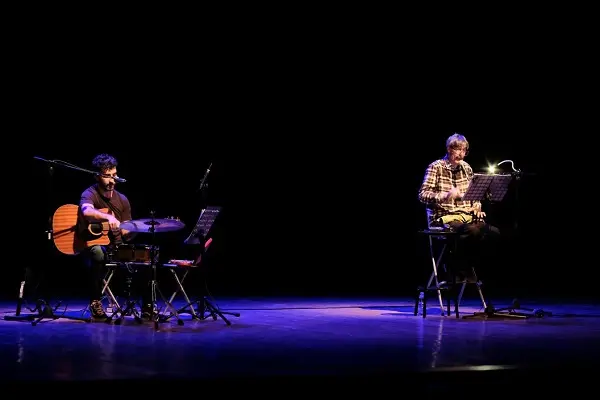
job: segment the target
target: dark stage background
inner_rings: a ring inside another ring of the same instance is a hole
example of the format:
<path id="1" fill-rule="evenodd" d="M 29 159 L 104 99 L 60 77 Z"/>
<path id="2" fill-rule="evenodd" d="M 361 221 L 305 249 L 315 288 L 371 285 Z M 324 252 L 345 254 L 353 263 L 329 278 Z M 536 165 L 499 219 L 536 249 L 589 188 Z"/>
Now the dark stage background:
<path id="1" fill-rule="evenodd" d="M 517 167 L 533 175 L 524 177 L 519 202 L 519 233 L 510 231 L 515 209 L 509 204 L 500 206 L 492 216 L 505 230 L 508 240 L 492 267 L 479 270 L 488 292 L 518 297 L 545 295 L 598 296 L 596 289 L 586 286 L 599 276 L 593 257 L 593 236 L 578 227 L 588 216 L 593 186 L 582 175 L 588 133 L 585 116 L 595 115 L 592 105 L 580 91 L 590 87 L 586 53 L 562 36 L 544 42 L 525 34 L 508 37 L 503 29 L 492 29 L 483 48 L 471 25 L 454 24 L 427 44 L 407 39 L 398 44 L 392 35 L 346 38 L 319 35 L 307 42 L 302 29 L 296 38 L 269 34 L 258 40 L 237 36 L 230 42 L 207 40 L 200 57 L 184 39 L 127 40 L 134 36 L 115 31 L 115 41 L 100 30 L 97 36 L 34 34 L 26 44 L 15 41 L 16 57 L 12 58 L 8 101 L 2 186 L 5 235 L 1 291 L 4 296 L 15 297 L 25 264 L 45 272 L 48 290 L 56 295 L 84 293 L 84 275 L 78 259 L 57 254 L 45 238 L 48 217 L 59 205 L 77 202 L 80 192 L 93 182 L 87 173 L 64 169 L 54 171 L 52 195 L 47 192 L 47 166 L 32 156 L 60 159 L 88 169 L 95 153 L 110 152 L 120 158 L 119 174 L 129 181 L 117 186 L 132 200 L 134 218 L 147 218 L 154 209 L 157 217 L 178 216 L 188 225 L 179 233 L 160 235 L 161 254 L 179 256 L 187 250 L 180 245 L 198 219 L 201 205 L 196 190 L 209 163 L 214 162 L 208 181 L 208 203 L 224 206 L 214 228 L 215 240 L 206 261 L 210 290 L 217 296 L 297 294 L 411 296 L 416 285 L 425 281 L 430 272 L 424 239 L 415 234 L 424 224 L 423 206 L 417 202 L 417 191 L 427 164 L 444 154 L 444 141 L 453 131 L 463 132 L 472 144 L 468 160 L 477 172 L 489 161 L 513 159 Z"/>
<path id="2" fill-rule="evenodd" d="M 26 241 L 14 239 L 21 258 L 6 262 L 2 291 L 5 297 L 15 297 L 25 264 L 45 273 L 43 284 L 50 296 L 85 295 L 85 271 L 78 257 L 59 254 L 45 237 L 48 217 L 62 204 L 78 202 L 81 191 L 94 181 L 89 173 L 56 166 L 50 176 L 47 163 L 33 159 L 33 155 L 53 160 L 62 160 L 90 170 L 94 154 L 107 151 L 117 156 L 119 175 L 128 181 L 117 185 L 133 204 L 133 218 L 149 218 L 152 209 L 158 218 L 179 217 L 187 226 L 179 232 L 157 234 L 162 258 L 187 258 L 189 250 L 183 243 L 199 216 L 202 202 L 197 189 L 211 161 L 213 165 L 207 178 L 207 203 L 224 207 L 210 234 L 215 239 L 205 260 L 209 291 L 216 296 L 329 295 L 407 296 L 430 275 L 426 241 L 416 233 L 425 223 L 424 208 L 415 198 L 427 163 L 444 155 L 445 139 L 454 131 L 464 132 L 472 147 L 467 159 L 476 171 L 483 171 L 487 164 L 511 158 L 523 172 L 517 204 L 513 189 L 504 203 L 489 209 L 489 217 L 506 233 L 502 249 L 492 264 L 479 269 L 488 294 L 516 297 L 563 295 L 593 296 L 592 291 L 581 290 L 580 286 L 566 284 L 557 262 L 566 270 L 576 268 L 592 273 L 592 268 L 579 263 L 574 253 L 559 252 L 561 239 L 551 234 L 552 224 L 545 218 L 544 197 L 549 182 L 537 141 L 523 140 L 530 126 L 512 127 L 457 124 L 451 127 L 431 125 L 416 129 L 390 130 L 388 135 L 366 138 L 332 135 L 318 138 L 292 133 L 259 140 L 233 135 L 202 135 L 193 132 L 99 141 L 93 146 L 71 141 L 69 147 L 49 138 L 31 139 L 24 162 L 31 176 L 24 188 L 29 200 L 25 237 Z M 161 283 L 170 294 L 170 277 L 159 276 Z M 198 288 L 199 278 L 192 278 L 188 284 L 192 293 Z M 149 235 L 142 235 L 137 242 L 150 243 Z M 500 168 L 510 172 L 509 163 Z M 518 231 L 513 229 L 517 217 Z"/>

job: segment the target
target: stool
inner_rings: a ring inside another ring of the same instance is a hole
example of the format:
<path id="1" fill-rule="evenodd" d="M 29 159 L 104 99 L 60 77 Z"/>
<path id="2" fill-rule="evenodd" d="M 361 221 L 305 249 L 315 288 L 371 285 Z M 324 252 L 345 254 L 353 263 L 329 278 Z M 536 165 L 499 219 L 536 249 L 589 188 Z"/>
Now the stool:
<path id="1" fill-rule="evenodd" d="M 417 295 L 415 299 L 415 305 L 414 316 L 418 315 L 419 309 L 419 305 L 422 304 L 422 310 L 423 318 L 426 317 L 427 294 L 431 291 L 436 291 L 438 296 L 442 316 L 451 315 L 450 306 L 450 297 L 454 297 L 454 311 L 456 318 L 459 318 L 459 305 L 462 299 L 466 285 L 470 283 L 476 284 L 477 290 L 485 310 L 487 307 L 481 288 L 482 283 L 478 279 L 474 268 L 470 267 L 474 280 L 472 281 L 466 277 L 460 281 L 457 280 L 456 271 L 456 265 L 451 266 L 451 269 L 446 267 L 445 257 L 452 254 L 456 249 L 459 237 L 457 233 L 451 230 L 440 227 L 431 227 L 428 229 L 419 231 L 419 233 L 428 237 L 431 258 L 433 270 L 430 279 L 425 287 L 420 286 L 417 290 Z M 438 278 L 438 274 L 440 267 L 450 275 L 451 280 L 439 282 Z M 454 296 L 447 295 L 447 312 L 444 311 L 443 301 L 441 293 L 442 290 L 446 290 L 453 292 Z M 436 258 L 434 240 L 437 240 L 442 246 L 437 255 L 437 261 Z M 459 292 L 456 289 L 458 284 L 461 284 Z M 433 280 L 436 285 L 431 285 Z"/>

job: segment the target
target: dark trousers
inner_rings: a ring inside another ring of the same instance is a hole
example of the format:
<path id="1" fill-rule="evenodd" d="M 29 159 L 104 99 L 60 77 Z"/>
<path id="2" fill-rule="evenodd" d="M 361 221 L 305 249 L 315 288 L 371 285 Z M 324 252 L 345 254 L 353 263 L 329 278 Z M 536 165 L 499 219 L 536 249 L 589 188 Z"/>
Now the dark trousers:
<path id="1" fill-rule="evenodd" d="M 458 233 L 458 241 L 455 247 L 453 261 L 455 272 L 462 271 L 468 271 L 473 268 L 487 265 L 496 255 L 497 246 L 500 236 L 500 232 L 498 228 L 484 222 L 477 222 L 465 223 L 457 221 L 448 222 L 452 229 Z"/>

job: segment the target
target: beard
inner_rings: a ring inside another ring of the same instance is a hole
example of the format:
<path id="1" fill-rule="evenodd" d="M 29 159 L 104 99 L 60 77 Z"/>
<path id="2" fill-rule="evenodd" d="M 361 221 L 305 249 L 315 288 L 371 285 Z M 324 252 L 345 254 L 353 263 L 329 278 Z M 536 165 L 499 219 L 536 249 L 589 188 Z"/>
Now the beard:
<path id="1" fill-rule="evenodd" d="M 103 190 L 104 192 L 105 190 L 105 196 L 110 198 L 112 196 L 114 188 L 115 185 L 112 183 L 107 184 L 103 184 L 101 183 L 100 185 Z"/>

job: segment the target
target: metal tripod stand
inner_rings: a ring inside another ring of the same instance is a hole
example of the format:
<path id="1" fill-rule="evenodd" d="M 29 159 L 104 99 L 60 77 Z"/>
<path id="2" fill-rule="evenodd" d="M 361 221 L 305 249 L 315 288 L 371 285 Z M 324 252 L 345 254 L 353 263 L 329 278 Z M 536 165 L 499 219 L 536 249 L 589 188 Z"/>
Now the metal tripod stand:
<path id="1" fill-rule="evenodd" d="M 25 290 L 27 282 L 32 280 L 33 274 L 32 270 L 26 266 L 24 277 L 20 284 L 15 315 L 5 315 L 4 319 L 10 321 L 31 321 L 32 325 L 35 326 L 44 319 L 56 320 L 62 318 L 91 322 L 91 318 L 86 317 L 62 314 L 58 315 L 54 313 L 60 306 L 62 302 L 60 300 L 53 308 L 45 299 L 38 299 L 34 308 L 26 307 L 32 314 L 22 312 L 23 305 L 25 301 Z M 54 198 L 53 181 L 54 169 L 54 165 L 72 168 L 72 167 L 56 160 L 48 160 L 34 155 L 34 159 L 46 162 L 48 166 L 47 193 L 47 199 L 48 227 L 45 232 L 47 241 L 52 243 L 55 234 L 52 210 Z M 45 257 L 49 257 L 49 247 L 46 251 Z M 43 278 L 39 278 L 38 285 L 39 285 Z"/>
<path id="2" fill-rule="evenodd" d="M 477 312 L 471 315 L 463 316 L 463 319 L 474 319 L 478 318 L 485 319 L 525 319 L 533 317 L 540 318 L 547 316 L 552 316 L 552 312 L 546 311 L 542 309 L 537 309 L 521 307 L 520 302 L 516 299 L 514 299 L 512 304 L 506 307 L 497 309 L 492 305 L 487 306 L 483 312 Z M 525 313 L 518 310 L 526 311 Z"/>
<path id="3" fill-rule="evenodd" d="M 197 305 L 197 316 L 200 320 L 204 320 L 211 316 L 215 321 L 218 315 L 229 327 L 232 323 L 223 315 L 226 314 L 231 315 L 239 318 L 241 313 L 227 312 L 222 311 L 207 298 L 206 275 L 206 271 L 203 265 L 204 263 L 204 254 L 208 243 L 203 235 L 197 233 L 196 236 L 200 244 L 201 252 L 198 260 L 197 267 L 202 268 L 201 273 L 203 274 L 202 285 L 203 289 L 199 300 L 194 301 Z M 209 242 L 213 242 L 211 238 Z"/>
<path id="4" fill-rule="evenodd" d="M 199 320 L 204 320 L 211 316 L 213 320 L 217 320 L 217 315 L 230 327 L 231 323 L 223 314 L 231 315 L 236 317 L 240 317 L 240 313 L 228 312 L 222 311 L 212 303 L 208 300 L 206 296 L 202 296 L 199 300 L 196 301 L 198 309 L 197 313 Z"/>

